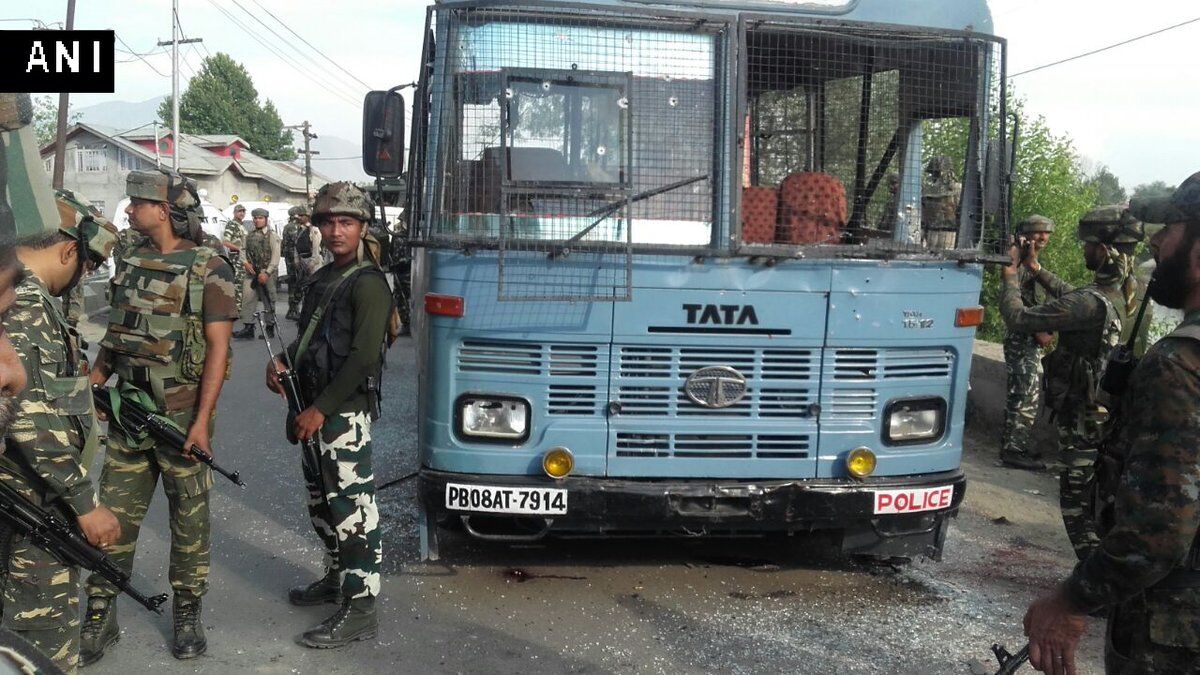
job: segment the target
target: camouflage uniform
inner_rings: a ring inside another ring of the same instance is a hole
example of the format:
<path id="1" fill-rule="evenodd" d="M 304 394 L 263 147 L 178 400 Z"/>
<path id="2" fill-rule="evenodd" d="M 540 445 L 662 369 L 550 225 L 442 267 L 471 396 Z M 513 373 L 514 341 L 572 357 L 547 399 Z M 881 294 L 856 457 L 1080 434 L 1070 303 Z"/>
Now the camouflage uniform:
<path id="1" fill-rule="evenodd" d="M 320 431 L 320 477 L 304 469 L 309 496 L 308 508 L 311 521 L 326 550 L 326 576 L 308 589 L 298 589 L 291 595 L 294 604 L 314 604 L 296 599 L 318 585 L 326 583 L 327 599 L 341 598 L 343 606 L 339 613 L 357 614 L 363 622 L 361 631 L 345 641 L 375 636 L 374 599 L 379 594 L 382 553 L 370 443 L 371 420 L 378 405 L 378 385 L 391 299 L 384 273 L 368 262 L 335 267 L 332 263 L 317 271 L 307 290 L 300 322 L 305 334 L 289 346 L 306 400 L 327 417 Z M 333 183 L 322 187 L 316 198 L 314 220 L 326 215 L 349 215 L 364 221 L 371 216 L 362 193 L 350 183 Z M 337 623 L 338 613 L 305 635 L 304 642 L 310 646 L 338 646 L 346 642 L 312 641 L 312 635 Z M 310 323 L 322 302 L 326 304 L 318 323 Z"/>
<path id="2" fill-rule="evenodd" d="M 0 238 L 11 238 L 44 232 L 56 227 L 60 220 L 56 208 L 53 191 L 44 171 L 34 128 L 32 124 L 33 108 L 29 93 L 0 93 Z"/>
<path id="3" fill-rule="evenodd" d="M 1007 463 L 1024 468 L 1045 468 L 1039 461 L 1039 454 L 1033 446 L 1033 430 L 1041 406 L 1042 349 L 1035 334 L 1006 330 L 1003 341 L 1007 380 L 1007 391 L 1000 458 Z M 1024 307 L 1033 307 L 1049 299 L 1056 298 L 1072 289 L 1064 283 L 1044 288 L 1043 283 L 1053 284 L 1057 279 L 1051 275 L 1043 275 L 1039 284 L 1039 276 L 1023 265 L 1017 269 L 1017 282 Z M 1053 231 L 1054 223 L 1045 217 L 1034 215 L 1022 222 L 1018 230 L 1023 234 Z"/>
<path id="4" fill-rule="evenodd" d="M 1067 533 L 1078 556 L 1083 558 L 1099 542 L 1086 507 L 1086 486 L 1094 470 L 1098 447 L 1107 431 L 1108 411 L 1098 400 L 1099 375 L 1108 351 L 1118 343 L 1127 316 L 1129 300 L 1122 288 L 1132 273 L 1131 256 L 1121 255 L 1118 261 L 1107 262 L 1096 274 L 1092 284 L 1063 293 L 1052 301 L 1033 307 L 1024 307 L 1015 279 L 1006 278 L 1000 299 L 1000 310 L 1009 331 L 1026 333 L 1055 332 L 1059 334 L 1058 346 L 1046 359 L 1046 406 L 1055 412 L 1059 450 L 1065 468 L 1060 478 L 1060 504 Z M 1088 212 L 1080 222 L 1080 239 L 1125 244 L 1140 238 L 1141 224 L 1124 216 L 1120 207 L 1105 207 Z M 1043 286 L 1065 291 L 1070 287 L 1044 268 L 1036 275 Z"/>
<path id="5" fill-rule="evenodd" d="M 17 415 L 4 437 L 5 452 L 0 458 L 0 479 L 34 504 L 58 512 L 67 523 L 97 508 L 96 492 L 86 474 L 99 444 L 99 433 L 87 377 L 87 365 L 78 334 L 68 323 L 46 285 L 30 271 L 17 290 L 17 300 L 6 321 L 7 332 L 26 369 L 28 385 L 16 402 Z M 5 533 L 0 544 L 3 553 L 5 626 L 32 642 L 62 670 L 75 673 L 79 654 L 78 569 L 63 564 L 26 537 Z M 108 222 L 86 224 L 64 214 L 61 231 L 73 237 L 82 235 L 87 250 L 99 261 L 109 256 L 116 239 L 116 229 Z"/>
<path id="6" fill-rule="evenodd" d="M 244 299 L 243 294 L 243 287 L 245 279 L 245 271 L 242 264 L 246 235 L 245 229 L 241 221 L 230 219 L 226 224 L 223 235 L 223 242 L 237 249 L 229 248 L 228 254 L 234 275 L 234 281 L 236 289 L 235 298 L 237 310 L 240 313 Z"/>
<path id="7" fill-rule="evenodd" d="M 954 177 L 952 161 L 947 157 L 933 157 L 926 166 L 926 175 L 922 189 L 922 225 L 927 246 L 934 249 L 950 249 L 955 247 L 959 227 L 958 212 L 962 186 Z"/>
<path id="8" fill-rule="evenodd" d="M 293 206 L 288 210 L 289 219 L 283 230 L 281 237 L 281 256 L 285 263 L 288 287 L 288 302 L 287 319 L 297 319 L 301 297 L 299 278 L 299 268 L 296 258 L 296 242 L 302 226 L 298 219 L 299 209 L 302 207 Z"/>
<path id="9" fill-rule="evenodd" d="M 200 377 L 206 356 L 203 324 L 236 318 L 234 276 L 228 262 L 208 248 L 187 243 L 171 253 L 160 253 L 148 239 L 119 265 L 113 283 L 115 289 L 101 357 L 118 377 L 118 388 L 132 387 L 145 393 L 153 407 L 184 430 L 193 424 L 200 389 Z M 208 466 L 184 457 L 180 449 L 162 445 L 152 437 L 132 433 L 112 423 L 100 483 L 100 500 L 117 515 L 123 534 L 110 553 L 114 563 L 131 573 L 140 527 L 160 477 L 167 497 L 171 535 L 169 579 L 175 594 L 177 619 L 180 602 L 196 602 L 207 591 L 210 555 L 209 491 L 213 481 Z M 158 172 L 130 172 L 129 191 L 134 197 L 192 203 L 186 194 L 169 194 L 165 181 L 157 180 Z M 118 589 L 95 573 L 88 578 L 89 617 L 95 607 L 109 607 Z"/>
<path id="10" fill-rule="evenodd" d="M 64 225 L 69 222 L 77 224 L 85 218 L 89 218 L 98 223 L 110 223 L 91 202 L 67 189 L 61 188 L 55 190 L 56 201 L 60 218 Z M 85 297 L 83 280 L 81 279 L 62 300 L 63 308 L 63 314 L 68 324 L 73 328 L 77 327 L 79 321 L 85 314 Z M 82 348 L 87 349 L 87 342 L 82 342 Z"/>
<path id="11" fill-rule="evenodd" d="M 245 260 L 249 261 L 256 274 L 247 273 L 243 286 L 243 301 L 241 309 L 241 320 L 243 324 L 252 326 L 255 321 L 254 314 L 260 302 L 257 290 L 258 281 L 255 277 L 258 272 L 267 272 L 268 278 L 265 288 L 270 307 L 264 307 L 264 311 L 273 311 L 276 300 L 276 284 L 280 254 L 280 240 L 269 224 L 262 228 L 253 230 L 247 235 L 245 247 L 243 251 Z M 266 211 L 262 209 L 254 209 L 254 216 L 266 215 Z"/>

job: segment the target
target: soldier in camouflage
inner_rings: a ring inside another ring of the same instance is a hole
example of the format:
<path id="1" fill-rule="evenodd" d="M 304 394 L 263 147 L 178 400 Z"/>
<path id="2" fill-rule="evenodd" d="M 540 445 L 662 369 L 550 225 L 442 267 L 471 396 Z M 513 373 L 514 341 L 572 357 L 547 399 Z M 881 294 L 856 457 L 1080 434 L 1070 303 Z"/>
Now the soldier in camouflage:
<path id="1" fill-rule="evenodd" d="M 228 262 L 209 248 L 195 245 L 200 238 L 198 203 L 194 183 L 169 171 L 132 171 L 127 179 L 130 224 L 147 239 L 117 267 L 107 332 L 92 368 L 91 384 L 103 384 L 115 373 L 122 396 L 140 399 L 187 431 L 185 450 L 166 446 L 141 433 L 110 424 L 99 498 L 116 513 L 124 533 L 110 553 L 114 562 L 127 572 L 131 572 L 140 527 L 160 477 L 167 497 L 171 534 L 169 579 L 174 592 L 174 624 L 172 654 L 179 659 L 193 658 L 205 652 L 207 644 L 201 620 L 201 599 L 207 590 L 210 555 L 209 491 L 212 485 L 211 471 L 186 451 L 194 446 L 212 454 L 211 438 L 217 401 L 229 368 L 232 321 L 236 318 L 234 277 Z M 87 587 L 88 603 L 81 641 L 81 655 L 85 664 L 97 660 L 119 636 L 114 600 L 118 589 L 98 575 L 90 576 Z"/>
<path id="2" fill-rule="evenodd" d="M 1007 391 L 1000 459 L 1007 466 L 1030 470 L 1044 470 L 1045 466 L 1033 444 L 1033 429 L 1040 409 L 1042 365 L 1042 349 L 1051 343 L 1053 336 L 1049 333 L 1028 333 L 1006 330 L 1003 341 L 1007 380 Z M 1023 254 L 1022 264 L 1017 271 L 1017 282 L 1024 307 L 1032 307 L 1059 296 L 1071 289 L 1065 284 L 1047 288 L 1038 283 L 1040 265 L 1037 257 L 1049 240 L 1055 224 L 1048 218 L 1034 214 L 1019 224 L 1018 231 Z M 1043 275 L 1044 282 L 1055 278 L 1050 275 Z"/>
<path id="3" fill-rule="evenodd" d="M 1107 352 L 1118 343 L 1127 318 L 1136 308 L 1136 280 L 1133 256 L 1137 244 L 1143 237 L 1143 226 L 1121 206 L 1106 206 L 1090 210 L 1080 221 L 1078 235 L 1084 243 L 1085 265 L 1095 273 L 1093 284 L 1074 290 L 1035 262 L 1037 281 L 1059 298 L 1038 306 L 1024 307 L 1016 277 L 1022 254 L 1019 247 L 1011 247 L 1012 266 L 1003 268 L 1004 286 L 1000 299 L 1000 310 L 1008 330 L 1022 333 L 1059 332 L 1059 345 L 1046 359 L 1045 405 L 1055 412 L 1060 452 L 1065 468 L 1060 478 L 1060 502 L 1067 533 L 1078 556 L 1083 559 L 1099 542 L 1091 519 L 1086 512 L 1086 487 L 1094 468 L 1099 445 L 1105 434 L 1109 411 L 1099 402 L 1099 378 Z"/>
<path id="4" fill-rule="evenodd" d="M 55 190 L 56 201 L 60 217 L 65 222 L 69 220 L 78 223 L 87 217 L 102 225 L 109 222 L 97 208 L 88 200 L 67 189 L 61 188 Z M 63 314 L 69 326 L 75 328 L 85 312 L 85 303 L 84 286 L 82 282 L 74 285 L 67 295 L 62 298 Z M 87 348 L 86 341 L 81 343 L 83 349 Z"/>
<path id="5" fill-rule="evenodd" d="M 246 211 L 243 205 L 239 204 L 234 206 L 233 217 L 226 224 L 222 239 L 227 251 L 235 276 L 237 312 L 241 312 L 243 301 L 243 287 L 245 279 L 245 270 L 243 266 L 243 249 L 245 245 L 246 231 L 243 223 Z"/>
<path id="6" fill-rule="evenodd" d="M 962 186 L 955 178 L 953 163 L 949 157 L 940 156 L 932 158 L 927 164 L 925 171 L 926 175 L 922 188 L 922 224 L 926 246 L 933 249 L 951 249 L 955 246 L 959 227 L 958 212 Z"/>
<path id="7" fill-rule="evenodd" d="M 288 221 L 283 230 L 281 237 L 281 256 L 285 263 L 288 287 L 288 310 L 285 318 L 292 320 L 298 319 L 299 306 L 301 298 L 298 266 L 296 258 L 296 243 L 302 227 L 299 216 L 304 207 L 298 206 L 291 206 L 288 211 Z"/>
<path id="8" fill-rule="evenodd" d="M 0 479 L 34 504 L 44 506 L 67 521 L 76 520 L 89 542 L 102 548 L 110 546 L 120 537 L 120 526 L 113 512 L 99 502 L 87 473 L 100 440 L 88 381 L 87 364 L 79 335 L 60 310 L 57 299 L 67 295 L 87 271 L 105 263 L 116 241 L 116 228 L 101 217 L 83 216 L 73 207 L 60 208 L 60 229 L 20 239 L 16 252 L 27 273 L 17 288 L 16 304 L 5 320 L 8 334 L 26 369 L 27 388 L 16 402 L 16 418 L 4 436 L 5 453 L 0 458 Z M 0 562 L 3 571 L 4 625 L 33 643 L 65 672 L 77 672 L 79 651 L 79 569 L 65 565 L 36 545 L 29 537 L 6 532 L 0 535 Z"/>
<path id="9" fill-rule="evenodd" d="M 13 421 L 15 414 L 15 399 L 25 388 L 27 380 L 23 365 L 12 344 L 5 328 L 16 304 L 16 287 L 23 278 L 23 269 L 15 255 L 15 250 L 10 239 L 0 234 L 0 434 L 5 433 Z"/>
<path id="10" fill-rule="evenodd" d="M 1133 200 L 1129 208 L 1134 216 L 1146 222 L 1167 224 L 1150 242 L 1157 266 L 1147 294 L 1160 305 L 1185 311 L 1182 325 L 1149 349 L 1134 371 L 1123 397 L 1120 427 L 1105 444 L 1096 500 L 1103 507 L 1097 519 L 1103 537 L 1095 551 L 1077 565 L 1070 577 L 1052 593 L 1033 603 L 1025 617 L 1032 666 L 1049 673 L 1075 673 L 1074 655 L 1089 614 L 1102 609 L 1109 611 L 1105 663 L 1107 673 L 1196 673 L 1200 668 L 1200 311 L 1200 172 L 1191 176 L 1168 198 Z"/>
<path id="11" fill-rule="evenodd" d="M 382 271 L 370 260 L 363 260 L 370 209 L 366 196 L 352 184 L 341 182 L 322 186 L 316 197 L 312 215 L 334 260 L 310 280 L 301 315 L 302 336 L 289 346 L 305 398 L 311 405 L 295 418 L 294 432 L 300 439 L 318 438 L 320 447 L 319 476 L 304 468 L 309 494 L 309 517 L 326 550 L 325 573 L 318 581 L 289 591 L 289 601 L 296 605 L 340 604 L 338 611 L 303 635 L 302 644 L 318 648 L 340 647 L 354 641 L 374 638 L 377 634 L 376 599 L 380 589 L 381 541 L 376 503 L 370 436 L 371 421 L 378 415 L 379 380 L 391 307 L 390 291 Z M 274 361 L 267 366 L 267 387 L 280 394 L 277 372 L 282 364 Z"/>
<path id="12" fill-rule="evenodd" d="M 254 230 L 247 235 L 242 263 L 245 274 L 242 291 L 243 297 L 241 312 L 241 320 L 244 328 L 233 335 L 237 339 L 251 339 L 255 337 L 254 322 L 254 315 L 261 302 L 258 289 L 263 288 L 267 297 L 267 304 L 262 311 L 273 312 L 276 299 L 276 282 L 280 257 L 280 238 L 269 226 L 269 212 L 265 209 L 257 208 L 252 211 Z M 273 331 L 273 327 L 268 324 L 268 332 Z"/>

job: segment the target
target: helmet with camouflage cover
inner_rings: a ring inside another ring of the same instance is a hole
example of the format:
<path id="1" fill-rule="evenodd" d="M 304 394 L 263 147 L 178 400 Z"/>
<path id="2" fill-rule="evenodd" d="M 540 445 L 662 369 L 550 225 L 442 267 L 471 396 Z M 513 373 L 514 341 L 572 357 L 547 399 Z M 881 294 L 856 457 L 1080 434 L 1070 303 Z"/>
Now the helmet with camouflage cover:
<path id="1" fill-rule="evenodd" d="M 303 216 L 309 216 L 309 210 L 307 205 L 296 205 L 289 208 L 288 213 L 289 218 L 295 218 Z"/>
<path id="2" fill-rule="evenodd" d="M 152 171 L 131 171 L 127 177 L 127 195 L 132 198 L 164 203 L 169 206 L 173 231 L 178 235 L 186 237 L 198 243 L 202 233 L 200 222 L 200 202 L 195 181 L 173 171 L 164 168 Z"/>
<path id="3" fill-rule="evenodd" d="M 1169 225 L 1179 223 L 1200 223 L 1200 171 L 1185 180 L 1170 196 L 1154 198 L 1133 198 L 1130 203 L 1130 211 L 1136 217 L 1148 223 Z"/>
<path id="4" fill-rule="evenodd" d="M 366 223 L 372 219 L 373 213 L 373 205 L 367 194 L 356 186 L 349 182 L 334 182 L 322 186 L 317 193 L 312 210 L 313 221 L 317 221 L 330 216 L 343 215 L 353 217 Z"/>
<path id="5" fill-rule="evenodd" d="M 1021 235 L 1036 233 L 1052 233 L 1055 227 L 1055 223 L 1047 217 L 1036 214 L 1032 214 L 1025 219 L 1018 225 L 1018 231 Z"/>
<path id="6" fill-rule="evenodd" d="M 949 174 L 954 171 L 954 166 L 952 160 L 946 156 L 935 156 L 928 161 L 925 168 L 926 173 L 932 174 L 936 173 Z"/>
<path id="7" fill-rule="evenodd" d="M 87 200 L 66 189 L 58 189 L 55 194 L 60 218 L 59 231 L 79 242 L 81 250 L 86 250 L 91 258 L 98 263 L 102 262 L 110 258 L 117 243 L 118 232 L 114 225 L 103 216 L 96 207 Z"/>
<path id="8" fill-rule="evenodd" d="M 1142 222 L 1133 216 L 1127 207 L 1120 205 L 1110 205 L 1093 208 L 1079 220 L 1078 237 L 1081 241 L 1103 244 L 1134 244 L 1144 239 L 1144 228 Z"/>

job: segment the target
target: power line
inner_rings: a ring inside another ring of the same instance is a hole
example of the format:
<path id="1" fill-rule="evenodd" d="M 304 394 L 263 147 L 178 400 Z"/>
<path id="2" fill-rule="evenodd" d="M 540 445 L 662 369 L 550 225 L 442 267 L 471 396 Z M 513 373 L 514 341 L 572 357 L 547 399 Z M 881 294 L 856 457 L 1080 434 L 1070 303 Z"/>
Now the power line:
<path id="1" fill-rule="evenodd" d="M 148 66 L 152 70 L 161 77 L 166 77 L 166 75 L 160 71 L 141 54 L 133 51 L 132 47 L 121 38 L 120 35 L 114 32 L 116 39 L 129 50 L 129 53 L 135 56 Z"/>
<path id="2" fill-rule="evenodd" d="M 256 0 L 250 0 L 257 6 L 273 18 L 292 34 L 302 41 L 303 43 L 363 86 L 368 90 L 372 90 L 373 88 L 334 60 L 299 34 L 280 18 Z"/>
<path id="3" fill-rule="evenodd" d="M 336 73 L 332 73 L 328 68 L 317 61 L 311 56 L 298 48 L 263 21 L 255 14 L 251 12 L 238 0 L 231 0 L 232 3 L 266 29 L 283 43 L 287 45 L 301 55 L 315 66 L 322 69 L 327 73 L 333 76 L 333 82 L 345 87 L 346 85 L 338 81 Z M 355 93 L 352 88 L 346 87 L 346 92 Z"/>
<path id="4" fill-rule="evenodd" d="M 361 159 L 363 155 L 355 155 L 357 156 L 333 157 L 325 157 L 313 158 L 312 162 L 313 161 L 327 161 L 344 160 L 348 160 Z"/>
<path id="5" fill-rule="evenodd" d="M 310 71 L 306 71 L 292 58 L 277 50 L 268 42 L 263 42 L 259 44 L 274 56 L 305 77 L 311 77 L 324 87 L 330 93 L 338 97 L 344 102 L 356 108 L 360 107 L 361 103 L 353 99 L 348 95 L 321 80 L 317 80 Z M 207 0 L 210 4 L 225 16 L 232 23 L 250 36 L 254 34 L 244 23 L 214 0 Z"/>
<path id="6" fill-rule="evenodd" d="M 1176 24 L 1096 49 L 1020 72 L 1010 76 L 1010 79 L 1023 75 L 1042 70 L 1103 52 L 1176 29 L 1195 23 L 1200 22 L 1200 16 Z"/>

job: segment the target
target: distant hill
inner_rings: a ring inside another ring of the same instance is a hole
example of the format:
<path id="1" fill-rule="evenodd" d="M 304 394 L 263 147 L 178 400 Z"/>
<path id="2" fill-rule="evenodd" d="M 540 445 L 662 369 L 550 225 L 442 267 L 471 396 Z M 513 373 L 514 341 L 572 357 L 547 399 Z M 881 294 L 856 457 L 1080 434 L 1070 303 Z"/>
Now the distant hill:
<path id="1" fill-rule="evenodd" d="M 321 154 L 314 156 L 313 171 L 332 180 L 343 180 L 361 182 L 371 180 L 361 169 L 361 143 L 334 136 L 326 136 L 318 133 L 318 137 L 312 141 L 312 148 Z M 165 96 L 160 96 L 140 102 L 112 101 L 96 104 L 75 109 L 81 122 L 110 127 L 121 130 L 131 129 L 150 124 L 157 118 L 158 109 Z M 302 160 L 296 163 L 303 166 Z M 295 147 L 302 147 L 299 142 Z"/>

